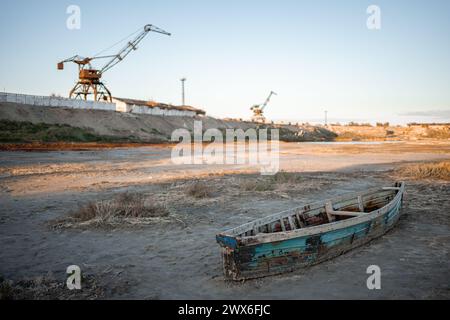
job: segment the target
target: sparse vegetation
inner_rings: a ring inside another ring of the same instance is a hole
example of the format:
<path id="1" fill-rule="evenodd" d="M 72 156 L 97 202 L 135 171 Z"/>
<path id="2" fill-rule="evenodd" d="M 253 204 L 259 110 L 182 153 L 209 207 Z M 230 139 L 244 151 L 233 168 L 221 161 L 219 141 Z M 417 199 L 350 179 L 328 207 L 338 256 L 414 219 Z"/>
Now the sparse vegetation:
<path id="1" fill-rule="evenodd" d="M 153 128 L 147 129 L 145 128 L 141 128 L 141 131 L 149 134 L 160 135 L 165 135 L 158 130 L 159 129 Z"/>
<path id="2" fill-rule="evenodd" d="M 245 191 L 256 191 L 258 192 L 271 191 L 275 189 L 275 186 L 272 180 L 265 178 L 267 179 L 258 179 L 246 180 L 242 182 L 241 181 L 240 187 Z"/>
<path id="3" fill-rule="evenodd" d="M 206 184 L 205 182 L 197 181 L 188 185 L 187 189 L 186 187 L 186 192 L 188 195 L 198 199 L 210 197 L 211 196 L 210 189 Z"/>
<path id="4" fill-rule="evenodd" d="M 296 172 L 294 172 L 278 171 L 272 178 L 272 180 L 276 183 L 282 184 L 285 183 L 297 183 L 301 181 L 302 179 L 301 174 Z"/>
<path id="5" fill-rule="evenodd" d="M 338 137 L 334 140 L 339 141 L 363 141 L 374 140 L 375 137 L 373 136 L 368 135 L 355 132 L 346 131 L 348 132 L 343 132 L 338 135 Z"/>
<path id="6" fill-rule="evenodd" d="M 156 218 L 161 218 L 166 217 L 170 214 L 166 207 L 160 204 L 152 202 L 141 194 L 123 193 L 110 200 L 106 200 L 89 203 L 78 210 L 70 213 L 68 217 L 51 222 L 55 228 L 64 227 L 80 227 L 88 225 L 98 226 L 96 227 L 130 224 L 145 224 Z"/>
<path id="7" fill-rule="evenodd" d="M 400 169 L 399 174 L 402 176 L 413 179 L 429 179 L 450 180 L 450 161 L 441 161 L 443 162 L 418 164 L 412 165 L 408 165 Z"/>
<path id="8" fill-rule="evenodd" d="M 277 187 L 277 185 L 286 184 L 291 184 L 300 182 L 302 179 L 300 173 L 292 172 L 280 171 L 274 175 L 262 178 L 252 179 L 246 179 L 240 183 L 240 188 L 245 191 L 253 191 L 262 192 L 275 190 Z"/>
<path id="9" fill-rule="evenodd" d="M 4 120 L 0 120 L 0 143 L 38 142 L 107 142 L 126 141 L 123 139 L 118 139 L 114 137 L 102 136 L 94 133 L 93 130 L 69 126 L 71 125 L 57 124 L 46 124 L 44 123 L 34 124 L 30 122 L 23 122 Z"/>
<path id="10" fill-rule="evenodd" d="M 351 122 L 348 123 L 347 126 L 356 126 L 367 127 L 371 127 L 373 126 L 369 123 L 360 123 L 351 121 Z"/>

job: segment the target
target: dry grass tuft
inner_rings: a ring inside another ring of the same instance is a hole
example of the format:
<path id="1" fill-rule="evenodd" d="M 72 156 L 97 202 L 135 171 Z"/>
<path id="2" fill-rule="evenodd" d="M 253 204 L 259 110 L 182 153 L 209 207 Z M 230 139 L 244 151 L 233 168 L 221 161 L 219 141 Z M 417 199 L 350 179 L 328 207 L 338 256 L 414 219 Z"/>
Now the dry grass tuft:
<path id="1" fill-rule="evenodd" d="M 202 198 L 206 198 L 211 196 L 210 189 L 206 183 L 201 181 L 197 181 L 187 186 L 186 190 L 186 194 L 195 198 L 201 199 Z"/>
<path id="2" fill-rule="evenodd" d="M 275 189 L 275 186 L 272 180 L 267 178 L 265 179 L 258 179 L 246 180 L 242 182 L 241 182 L 240 186 L 242 190 L 249 191 L 256 191 L 258 192 L 271 191 Z"/>
<path id="3" fill-rule="evenodd" d="M 411 165 L 407 165 L 399 170 L 399 175 L 414 179 L 429 179 L 450 180 L 450 161 L 441 161 L 443 162 L 431 163 L 427 163 Z"/>
<path id="4" fill-rule="evenodd" d="M 151 202 L 141 194 L 123 193 L 110 200 L 105 200 L 96 202 L 92 202 L 82 207 L 77 211 L 73 212 L 66 218 L 52 222 L 54 227 L 93 225 L 100 226 L 130 224 L 145 224 L 153 219 L 166 217 L 170 214 L 165 206 Z"/>
<path id="5" fill-rule="evenodd" d="M 274 175 L 255 179 L 249 179 L 245 180 L 240 183 L 240 188 L 245 191 L 259 191 L 257 192 L 271 191 L 275 190 L 279 185 L 288 184 L 293 184 L 298 183 L 302 181 L 302 177 L 300 173 L 281 171 Z"/>
<path id="6" fill-rule="evenodd" d="M 90 299 L 103 299 L 105 295 L 105 289 L 99 285 L 94 277 L 90 275 L 82 275 L 82 290 L 75 290 L 71 291 L 67 289 L 65 282 L 56 280 L 50 273 L 46 275 L 33 278 L 16 281 L 6 280 L 0 277 L 0 300 L 68 300 L 79 299 L 83 300 Z"/>
<path id="7" fill-rule="evenodd" d="M 272 178 L 272 180 L 276 183 L 281 184 L 285 184 L 296 183 L 301 182 L 302 178 L 301 174 L 299 173 L 294 172 L 278 171 Z"/>

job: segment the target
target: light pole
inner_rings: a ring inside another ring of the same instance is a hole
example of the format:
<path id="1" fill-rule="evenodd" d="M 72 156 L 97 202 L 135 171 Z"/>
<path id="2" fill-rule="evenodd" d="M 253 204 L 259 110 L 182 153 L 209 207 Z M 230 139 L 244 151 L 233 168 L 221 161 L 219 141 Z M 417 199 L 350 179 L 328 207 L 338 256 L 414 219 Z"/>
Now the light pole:
<path id="1" fill-rule="evenodd" d="M 182 84 L 182 106 L 185 106 L 185 84 L 186 78 L 184 78 L 180 79 L 180 80 Z"/>
<path id="2" fill-rule="evenodd" d="M 325 126 L 327 126 L 327 116 L 328 112 L 329 111 L 325 110 Z"/>

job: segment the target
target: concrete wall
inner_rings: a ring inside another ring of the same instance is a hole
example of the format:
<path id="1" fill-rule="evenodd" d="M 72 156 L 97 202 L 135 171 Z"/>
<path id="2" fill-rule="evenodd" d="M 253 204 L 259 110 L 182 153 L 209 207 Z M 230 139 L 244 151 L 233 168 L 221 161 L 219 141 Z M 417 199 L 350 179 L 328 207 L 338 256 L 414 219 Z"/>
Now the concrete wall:
<path id="1" fill-rule="evenodd" d="M 113 98 L 113 102 L 116 104 L 116 111 L 121 112 L 128 113 L 132 111 L 131 106 L 128 105 L 124 102 L 117 100 Z"/>
<path id="2" fill-rule="evenodd" d="M 0 92 L 0 102 L 6 102 L 30 105 L 35 106 L 42 106 L 66 108 L 81 109 L 85 109 L 115 111 L 129 113 L 153 115 L 172 116 L 183 116 L 192 117 L 196 116 L 196 113 L 192 111 L 184 111 L 180 110 L 159 108 L 157 107 L 151 108 L 146 106 L 134 105 L 130 105 L 118 100 L 113 99 L 113 103 L 79 100 L 57 97 L 41 96 L 7 93 Z"/>
<path id="3" fill-rule="evenodd" d="M 152 107 L 130 104 L 128 104 L 122 101 L 115 99 L 112 101 L 116 103 L 116 110 L 122 112 L 141 114 L 155 115 L 170 116 L 183 116 L 192 117 L 196 116 L 196 113 L 192 111 L 187 111 L 172 109 L 168 109 L 156 107 Z"/>
<path id="4" fill-rule="evenodd" d="M 41 96 L 18 94 L 0 92 L 0 102 L 7 102 L 39 106 L 59 107 L 63 108 L 86 109 L 106 110 L 111 111 L 116 111 L 116 106 L 114 103 L 110 103 L 91 101 L 79 100 L 57 97 Z"/>

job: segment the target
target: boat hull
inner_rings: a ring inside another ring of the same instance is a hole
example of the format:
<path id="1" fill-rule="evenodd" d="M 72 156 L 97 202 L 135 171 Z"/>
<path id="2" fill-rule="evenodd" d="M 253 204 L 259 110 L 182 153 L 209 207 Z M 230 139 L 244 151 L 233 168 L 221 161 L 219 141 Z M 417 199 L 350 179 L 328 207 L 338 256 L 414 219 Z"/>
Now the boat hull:
<path id="1" fill-rule="evenodd" d="M 403 195 L 403 190 L 386 206 L 374 212 L 361 217 L 341 221 L 294 232 L 280 233 L 258 237 L 254 237 L 246 241 L 237 240 L 231 237 L 217 235 L 217 241 L 222 245 L 222 252 L 224 272 L 225 277 L 232 280 L 240 280 L 256 278 L 279 274 L 292 271 L 325 261 L 340 255 L 354 248 L 362 245 L 384 234 L 394 226 L 400 217 Z"/>

